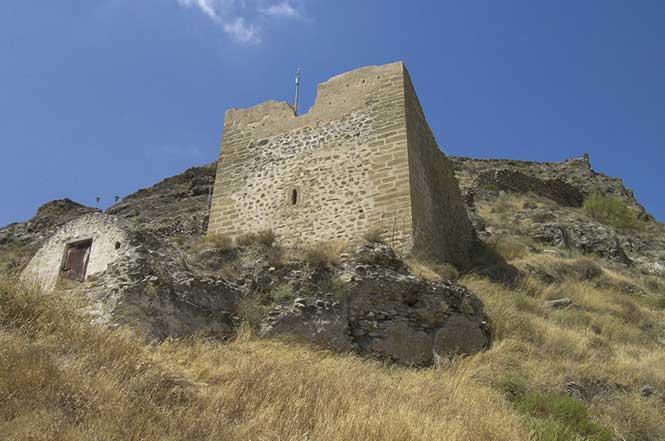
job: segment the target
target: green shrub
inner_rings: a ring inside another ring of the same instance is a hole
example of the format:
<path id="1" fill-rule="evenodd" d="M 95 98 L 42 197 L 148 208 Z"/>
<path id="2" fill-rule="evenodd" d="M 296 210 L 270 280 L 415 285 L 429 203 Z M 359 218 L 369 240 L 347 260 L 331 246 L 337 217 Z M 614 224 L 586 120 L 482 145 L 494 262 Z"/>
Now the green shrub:
<path id="1" fill-rule="evenodd" d="M 583 206 L 584 209 L 589 216 L 599 222 L 612 227 L 623 229 L 633 229 L 639 226 L 636 211 L 631 208 L 622 200 L 616 197 L 605 196 L 600 194 L 593 194 L 586 199 Z"/>
<path id="2" fill-rule="evenodd" d="M 599 441 L 609 441 L 613 439 L 609 430 L 594 422 L 591 418 L 587 407 L 585 403 L 570 396 L 549 392 L 529 391 L 527 380 L 519 375 L 508 375 L 498 383 L 498 387 L 519 412 L 529 417 L 529 421 L 538 440 L 557 441 L 572 441 L 580 439 Z"/>
<path id="3" fill-rule="evenodd" d="M 291 286 L 285 283 L 280 285 L 269 293 L 271 298 L 274 302 L 280 302 L 292 299 L 293 297 L 293 290 Z"/>
<path id="4" fill-rule="evenodd" d="M 335 277 L 330 284 L 330 288 L 333 294 L 337 300 L 342 301 L 346 299 L 349 294 L 348 285 L 339 277 Z"/>
<path id="5" fill-rule="evenodd" d="M 526 394 L 528 389 L 528 385 L 526 379 L 520 376 L 514 375 L 510 375 L 499 382 L 499 387 L 509 401 L 515 402 L 523 398 Z"/>
<path id="6" fill-rule="evenodd" d="M 517 410 L 526 415 L 530 416 L 538 439 L 547 440 L 575 440 L 580 438 L 597 441 L 612 441 L 612 436 L 610 431 L 593 421 L 590 416 L 586 405 L 581 401 L 569 396 L 548 392 L 528 392 L 516 400 L 514 404 Z"/>

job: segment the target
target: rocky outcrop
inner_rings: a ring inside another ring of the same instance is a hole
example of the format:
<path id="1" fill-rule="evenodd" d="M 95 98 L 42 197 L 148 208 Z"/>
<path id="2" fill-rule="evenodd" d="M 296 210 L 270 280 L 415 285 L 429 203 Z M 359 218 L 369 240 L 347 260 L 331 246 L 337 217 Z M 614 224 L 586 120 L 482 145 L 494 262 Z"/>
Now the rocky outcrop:
<path id="1" fill-rule="evenodd" d="M 662 234 L 662 227 L 644 209 L 635 198 L 633 191 L 625 187 L 621 179 L 609 177 L 592 169 L 588 155 L 559 162 L 533 162 L 527 161 L 450 157 L 467 205 L 467 211 L 479 238 L 488 243 L 498 238 L 509 237 L 531 240 L 541 244 L 598 256 L 609 261 L 638 267 L 644 274 L 660 275 L 665 264 L 665 239 Z M 634 229 L 622 229 L 602 224 L 590 217 L 581 207 L 586 197 L 592 194 L 599 194 L 621 199 L 625 204 L 635 210 L 639 220 Z M 509 206 L 497 204 L 497 200 L 519 202 L 518 198 L 504 198 L 511 193 L 525 195 L 518 205 Z M 481 215 L 477 208 L 482 207 L 486 212 Z"/>
<path id="2" fill-rule="evenodd" d="M 22 270 L 39 247 L 59 228 L 68 222 L 85 214 L 100 212 L 97 209 L 85 206 L 68 199 L 62 199 L 49 202 L 40 207 L 34 217 L 24 223 L 12 223 L 0 229 L 0 278 L 4 274 L 16 274 Z"/>
<path id="3" fill-rule="evenodd" d="M 106 214 L 87 214 L 64 225 L 39 249 L 23 273 L 24 282 L 36 281 L 47 293 L 56 289 L 85 299 L 83 308 L 93 322 L 105 326 L 128 326 L 153 341 L 196 334 L 206 334 L 224 338 L 233 334 L 243 315 L 241 300 L 253 297 L 260 303 L 262 336 L 288 336 L 339 351 L 349 351 L 407 365 L 429 365 L 438 358 L 477 353 L 489 345 L 489 333 L 481 302 L 463 287 L 446 281 L 433 282 L 413 275 L 390 247 L 380 243 L 368 243 L 342 256 L 339 264 L 320 265 L 283 257 L 279 248 L 259 243 L 231 249 L 221 249 L 199 239 L 169 240 L 156 236 L 133 221 Z M 63 258 L 71 244 L 87 243 L 85 270 L 72 279 L 64 270 Z"/>
<path id="4" fill-rule="evenodd" d="M 592 167 L 588 155 L 582 157 L 569 159 L 561 162 L 540 162 L 498 159 L 481 159 L 461 157 L 449 157 L 453 165 L 456 176 L 460 182 L 460 187 L 463 193 L 473 192 L 478 189 L 477 177 L 495 170 L 507 170 L 537 179 L 544 182 L 553 181 L 559 181 L 568 184 L 579 191 L 584 196 L 596 193 L 618 197 L 622 199 L 630 206 L 636 209 L 644 217 L 650 217 L 635 197 L 633 191 L 625 187 L 621 178 L 613 178 L 597 172 Z"/>
<path id="5" fill-rule="evenodd" d="M 203 166 L 190 168 L 181 174 L 168 178 L 153 186 L 136 192 L 126 197 L 122 201 L 108 209 L 107 213 L 126 219 L 130 219 L 140 225 L 147 231 L 158 237 L 189 236 L 203 236 L 207 230 L 209 201 L 215 177 L 216 162 Z"/>
<path id="6" fill-rule="evenodd" d="M 59 228 L 68 222 L 85 214 L 99 212 L 99 210 L 94 208 L 85 206 L 66 198 L 67 199 L 54 200 L 49 202 L 38 208 L 36 215 L 26 222 L 20 223 L 14 223 L 0 229 L 0 248 L 10 246 L 20 246 L 34 249 L 40 245 L 52 234 Z"/>
<path id="7" fill-rule="evenodd" d="M 93 322 L 110 326 L 129 326 L 150 340 L 159 341 L 169 337 L 179 337 L 197 334 L 225 337 L 231 336 L 236 328 L 233 318 L 240 292 L 236 286 L 222 278 L 198 273 L 190 269 L 175 257 L 178 251 L 167 246 L 160 249 L 149 249 L 139 244 L 130 257 L 114 262 L 101 274 L 76 287 L 88 300 L 87 312 L 91 315 Z"/>
<path id="8" fill-rule="evenodd" d="M 391 249 L 383 244 L 371 243 L 363 246 L 347 258 L 336 277 L 347 281 L 343 298 L 334 300 L 321 296 L 299 297 L 291 304 L 278 306 L 269 313 L 261 328 L 264 336 L 286 335 L 339 350 L 348 350 L 407 365 L 430 365 L 436 358 L 474 354 L 489 346 L 489 331 L 481 302 L 465 288 L 446 281 L 433 282 L 411 275 Z"/>
<path id="9" fill-rule="evenodd" d="M 628 265 L 632 264 L 632 260 L 628 256 L 622 246 L 620 238 L 613 229 L 595 223 L 564 224 L 545 224 L 537 226 L 532 230 L 531 237 L 535 240 L 548 245 L 577 250 L 584 253 L 595 254 L 608 260 Z"/>

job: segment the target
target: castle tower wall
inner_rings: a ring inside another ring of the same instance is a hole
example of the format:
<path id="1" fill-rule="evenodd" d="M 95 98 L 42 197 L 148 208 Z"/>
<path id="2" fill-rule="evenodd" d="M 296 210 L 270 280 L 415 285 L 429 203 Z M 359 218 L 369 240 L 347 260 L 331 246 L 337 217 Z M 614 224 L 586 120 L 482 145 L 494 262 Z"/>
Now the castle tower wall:
<path id="1" fill-rule="evenodd" d="M 453 263 L 461 268 L 466 267 L 469 263 L 471 243 L 476 237 L 466 212 L 457 180 L 451 163 L 439 147 L 426 119 L 409 74 L 405 69 L 404 80 L 411 195 L 413 242 L 413 251 L 420 256 Z"/>
<path id="2" fill-rule="evenodd" d="M 231 109 L 226 112 L 224 130 L 208 230 L 209 235 L 221 234 L 234 237 L 244 233 L 270 229 L 276 233 L 284 245 L 298 245 L 333 240 L 357 241 L 368 231 L 380 230 L 387 242 L 397 249 L 465 266 L 472 237 L 472 231 L 451 166 L 438 147 L 425 118 L 403 62 L 367 67 L 334 77 L 319 85 L 316 102 L 307 114 L 296 116 L 288 103 L 271 101 L 246 109 Z"/>
<path id="3" fill-rule="evenodd" d="M 288 104 L 270 101 L 248 109 L 227 111 L 209 226 L 209 234 L 237 235 L 267 229 L 275 230 L 282 242 L 291 245 L 331 240 L 354 240 L 370 230 L 382 228 L 385 236 L 398 247 L 409 247 L 411 235 L 411 209 L 402 62 L 384 66 L 364 68 L 335 77 L 319 86 L 316 103 L 307 114 L 296 116 Z"/>

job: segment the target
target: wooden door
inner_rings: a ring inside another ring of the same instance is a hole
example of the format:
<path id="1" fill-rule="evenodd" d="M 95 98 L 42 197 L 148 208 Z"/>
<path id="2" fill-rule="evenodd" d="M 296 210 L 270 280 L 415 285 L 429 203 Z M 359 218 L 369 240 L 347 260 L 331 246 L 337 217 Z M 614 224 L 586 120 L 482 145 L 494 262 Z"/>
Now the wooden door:
<path id="1" fill-rule="evenodd" d="M 81 242 L 74 243 L 67 246 L 64 265 L 62 271 L 65 276 L 73 280 L 84 281 L 85 279 L 86 273 L 92 241 L 90 240 Z"/>

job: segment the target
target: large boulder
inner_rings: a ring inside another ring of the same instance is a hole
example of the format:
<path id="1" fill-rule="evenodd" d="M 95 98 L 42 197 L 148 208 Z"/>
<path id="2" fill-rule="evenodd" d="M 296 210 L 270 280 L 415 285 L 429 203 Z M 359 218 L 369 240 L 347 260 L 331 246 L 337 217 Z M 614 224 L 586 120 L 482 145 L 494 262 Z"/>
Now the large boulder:
<path id="1" fill-rule="evenodd" d="M 319 301 L 315 301 L 298 298 L 292 305 L 282 308 L 275 309 L 268 317 L 263 325 L 262 336 L 267 337 L 286 336 L 332 349 L 341 352 L 351 351 L 351 338 L 348 332 L 348 310 L 340 303 L 334 303 Z"/>
<path id="2" fill-rule="evenodd" d="M 430 364 L 438 357 L 474 354 L 489 346 L 490 336 L 481 301 L 462 286 L 446 281 L 431 281 L 410 274 L 403 263 L 390 248 L 382 244 L 373 243 L 362 246 L 344 262 L 336 277 L 347 282 L 343 299 L 332 300 L 325 298 L 297 298 L 292 305 L 278 307 L 269 314 L 262 326 L 262 335 L 269 336 L 284 335 L 339 350 L 350 349 L 357 353 L 406 365 L 424 366 Z"/>
<path id="3" fill-rule="evenodd" d="M 483 322 L 479 322 L 466 316 L 456 314 L 449 317 L 440 329 L 434 334 L 433 351 L 436 357 L 449 357 L 457 355 L 469 355 L 480 351 L 487 347 L 488 341 L 487 331 Z"/>

